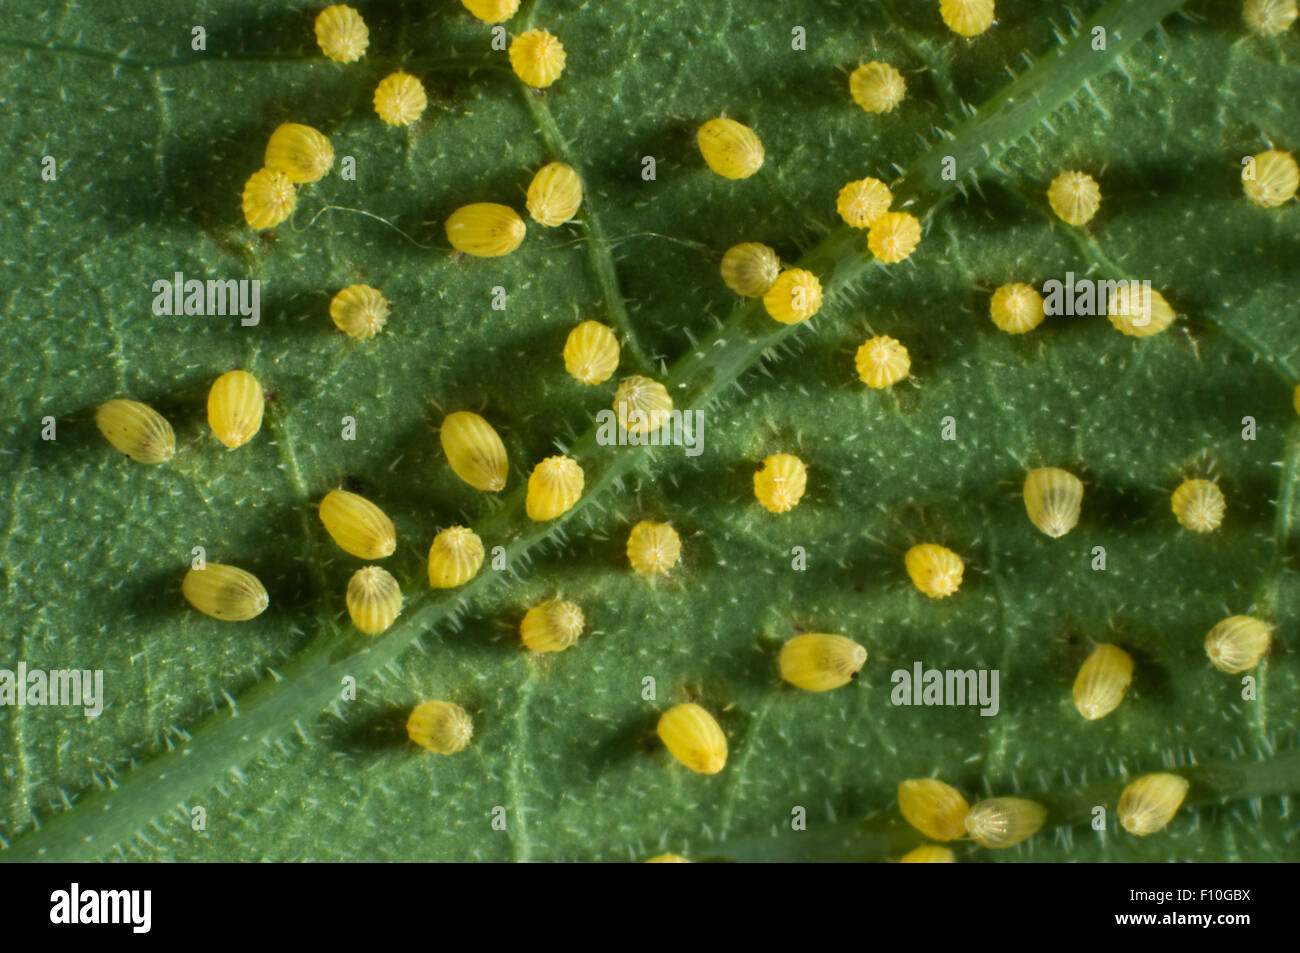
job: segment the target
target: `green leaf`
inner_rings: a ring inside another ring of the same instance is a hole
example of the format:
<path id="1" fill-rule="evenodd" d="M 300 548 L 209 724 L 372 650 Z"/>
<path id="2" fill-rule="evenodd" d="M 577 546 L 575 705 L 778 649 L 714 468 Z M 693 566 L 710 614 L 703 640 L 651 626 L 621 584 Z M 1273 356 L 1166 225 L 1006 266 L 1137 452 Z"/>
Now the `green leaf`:
<path id="1" fill-rule="evenodd" d="M 0 858 L 9 859 L 638 859 L 667 850 L 702 859 L 892 859 L 921 838 L 899 822 L 893 792 L 902 778 L 939 775 L 973 798 L 1022 792 L 1048 803 L 1051 828 L 1010 852 L 961 847 L 961 859 L 1280 859 L 1287 855 L 1289 794 L 1300 788 L 1292 635 L 1300 593 L 1294 562 L 1300 443 L 1290 398 L 1300 367 L 1287 309 L 1294 299 L 1295 209 L 1257 210 L 1241 197 L 1240 157 L 1299 143 L 1293 34 L 1258 40 L 1218 6 L 1172 0 L 1070 4 L 1003 0 L 995 28 L 969 43 L 948 32 L 931 2 L 842 5 L 792 14 L 788 4 L 530 4 L 506 27 L 546 26 L 568 49 L 566 74 L 543 95 L 520 86 L 484 26 L 453 3 L 363 5 L 372 45 L 359 64 L 326 62 L 312 40 L 313 5 L 274 14 L 252 2 L 150 25 L 113 0 L 94 7 L 15 11 L 0 42 L 16 106 L 0 121 L 17 157 L 3 207 L 10 286 L 3 564 L 9 667 L 103 669 L 108 704 L 98 719 L 64 707 L 0 708 Z M 560 354 L 569 327 L 595 317 L 627 337 L 621 371 L 665 379 L 679 408 L 705 411 L 704 452 L 597 445 L 593 423 L 617 382 L 586 389 L 565 375 Z M 1170 331 L 1142 341 L 1121 336 L 1103 318 L 1057 317 L 1023 338 L 1001 335 L 987 318 L 989 292 L 1004 281 L 1041 282 L 1076 275 L 1149 278 L 1184 317 Z M 346 479 L 395 519 L 405 611 L 389 633 L 367 640 L 351 627 L 340 597 L 358 562 L 323 534 L 313 504 Z M 521 202 L 532 171 L 556 157 L 579 168 L 587 190 L 579 223 L 530 232 L 517 253 L 489 261 L 452 256 L 440 223 L 467 201 Z M 301 187 L 297 215 L 269 240 L 242 224 L 238 195 L 280 121 L 314 124 L 358 174 Z M 716 273 L 721 252 L 738 241 L 764 241 L 822 277 L 828 301 L 807 326 L 777 326 L 756 302 L 739 307 Z M 927 233 L 909 261 L 884 267 L 834 215 L 837 189 L 864 174 L 884 178 Z M 260 576 L 272 608 L 250 623 L 222 624 L 189 610 L 178 588 L 194 545 Z M 828 694 L 799 693 L 777 679 L 775 650 L 799 630 L 846 633 L 871 652 L 862 679 Z M 480 411 L 504 434 L 513 474 L 497 501 L 451 475 L 435 435 L 443 414 Z M 150 401 L 176 424 L 180 452 L 167 466 L 138 466 L 106 447 L 92 409 L 114 395 Z M 1000 711 L 891 705 L 891 672 L 919 660 L 930 668 L 999 670 Z M 653 740 L 658 712 L 691 697 L 719 715 L 732 751 L 721 775 L 688 775 Z M 202 401 L 212 378 L 240 365 L 276 395 L 258 438 L 229 453 L 207 434 Z M 152 283 L 185 277 L 261 279 L 263 319 L 152 315 Z M 1256 671 L 1258 699 L 1206 663 L 1203 636 L 1220 617 L 1249 611 L 1278 625 L 1278 647 Z M 1167 768 L 1194 780 L 1187 806 L 1164 833 L 1138 841 L 1115 826 L 1113 804 L 1127 778 Z M 1138 661 L 1134 686 L 1115 714 L 1085 724 L 1069 702 L 1074 672 L 1097 642 L 1120 643 Z M 1018 494 L 1026 469 L 1043 464 L 1071 468 L 1087 485 L 1080 527 L 1053 541 L 1030 526 Z M 427 589 L 424 554 L 438 529 L 464 521 L 510 563 L 451 593 Z M 724 181 L 704 168 L 693 140 L 698 123 L 724 113 L 754 126 L 768 150 L 765 167 L 748 181 Z M 585 497 L 562 521 L 531 525 L 522 512 L 527 472 L 558 446 L 587 469 Z M 516 637 L 523 611 L 558 592 L 584 607 L 590 628 L 576 648 L 546 659 L 524 654 Z M 474 714 L 473 744 L 449 759 L 416 750 L 402 728 L 411 706 L 430 697 L 458 701 Z M 671 519 L 684 540 L 684 560 L 668 579 L 648 583 L 626 567 L 626 533 L 638 519 Z M 331 294 L 356 281 L 376 285 L 394 305 L 387 331 L 368 343 L 344 338 L 327 318 Z M 810 465 L 809 493 L 791 514 L 768 515 L 752 499 L 752 471 L 773 452 L 795 452 Z M 1168 493 L 1194 473 L 1218 476 L 1230 509 L 1221 531 L 1195 539 L 1172 520 Z M 968 560 L 961 592 L 929 601 L 906 580 L 901 554 L 921 540 L 948 544 Z M 369 105 L 375 83 L 399 66 L 425 79 L 431 106 L 410 131 L 384 127 Z M 886 392 L 866 391 L 853 372 L 853 351 L 871 333 L 891 333 L 910 348 L 913 376 Z M 1102 182 L 1103 210 L 1086 230 L 1069 229 L 1045 210 L 1046 183 L 1075 166 Z M 909 98 L 885 117 L 863 113 L 848 96 L 847 71 L 873 58 L 904 70 Z M 1088 827 L 1097 803 L 1111 814 L 1106 833 Z M 41 180 L 41 156 L 57 159 L 58 179 Z M 41 440 L 42 417 L 57 418 L 58 440 Z M 793 808 L 807 810 L 808 831 L 790 830 Z M 342 417 L 357 419 L 357 440 L 341 440 Z M 344 677 L 357 679 L 357 700 L 340 700 Z M 793 26 L 806 28 L 808 49 L 791 49 Z"/>

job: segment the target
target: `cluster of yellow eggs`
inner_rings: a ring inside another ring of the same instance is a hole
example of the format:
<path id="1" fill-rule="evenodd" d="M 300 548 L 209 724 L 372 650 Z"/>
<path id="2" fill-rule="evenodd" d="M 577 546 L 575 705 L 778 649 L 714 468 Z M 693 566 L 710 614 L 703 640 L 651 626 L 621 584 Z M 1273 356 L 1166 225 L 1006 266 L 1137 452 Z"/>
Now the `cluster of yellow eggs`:
<path id="1" fill-rule="evenodd" d="M 987 849 L 1005 849 L 1026 841 L 1041 829 L 1051 815 L 1048 808 L 1034 800 L 1017 797 L 992 797 L 970 804 L 957 789 L 939 779 L 907 779 L 898 785 L 897 796 L 900 813 L 906 822 L 931 841 L 949 842 L 968 839 Z M 1118 799 L 1117 812 L 1121 826 L 1134 836 L 1147 836 L 1164 829 L 1174 817 L 1186 796 L 1191 784 L 1184 777 L 1169 772 L 1140 776 L 1125 786 Z M 934 845 L 924 845 L 909 852 L 899 860 L 905 863 L 952 863 L 957 858 L 951 849 Z"/>
<path id="2" fill-rule="evenodd" d="M 230 621 L 244 621 L 254 618 L 267 608 L 270 600 L 261 582 L 252 574 L 237 567 L 203 560 L 189 570 L 182 583 L 183 596 L 198 610 L 214 618 Z M 167 418 L 149 405 L 131 399 L 119 398 L 105 402 L 96 409 L 95 419 L 97 427 L 110 444 L 136 462 L 160 465 L 172 460 L 176 451 L 175 431 Z M 233 450 L 246 444 L 260 431 L 264 416 L 265 398 L 262 386 L 252 374 L 243 370 L 233 370 L 218 377 L 209 390 L 207 400 L 207 420 L 213 435 L 228 449 Z"/>
<path id="3" fill-rule="evenodd" d="M 243 212 L 250 227 L 267 230 L 286 221 L 297 207 L 296 184 L 319 181 L 333 165 L 334 153 L 328 137 L 308 126 L 289 122 L 276 129 L 268 146 L 264 167 L 249 179 L 243 194 Z M 507 205 L 482 201 L 457 208 L 444 224 L 448 240 L 456 250 L 479 257 L 494 257 L 509 254 L 521 245 L 527 229 L 521 216 Z M 537 171 L 527 191 L 527 209 L 536 222 L 548 228 L 570 222 L 581 204 L 582 190 L 576 171 L 566 164 L 554 161 Z M 533 29 L 516 36 L 507 53 L 516 76 L 533 88 L 546 88 L 556 81 L 564 70 L 566 55 L 561 41 L 545 30 Z M 319 49 L 334 62 L 351 63 L 362 59 L 369 44 L 369 30 L 360 13 L 348 5 L 336 4 L 323 9 L 314 21 Z M 391 127 L 408 127 L 421 118 L 429 102 L 421 79 L 401 69 L 382 78 L 375 88 L 373 103 L 377 116 Z M 517 11 L 517 0 L 475 0 L 464 4 L 473 15 L 488 23 L 505 22 Z M 348 322 L 332 309 L 336 323 L 346 332 L 362 339 L 374 335 L 387 311 L 374 318 Z"/>
<path id="4" fill-rule="evenodd" d="M 1018 797 L 993 797 L 970 805 L 956 789 L 936 779 L 906 780 L 897 789 L 901 815 L 928 839 L 945 842 L 968 838 L 986 848 L 1010 848 L 1037 833 L 1050 815 L 1044 805 Z M 295 212 L 298 186 L 319 181 L 331 170 L 335 154 L 328 136 L 307 125 L 285 122 L 271 133 L 262 167 L 249 178 L 242 196 L 243 217 L 255 229 L 275 228 Z M 749 241 L 727 249 L 721 260 L 722 281 L 737 294 L 761 300 L 770 318 L 787 325 L 807 321 L 821 310 L 825 291 L 816 273 L 782 264 L 774 248 Z M 921 241 L 924 226 L 913 214 L 891 210 L 894 198 L 886 181 L 867 177 L 848 182 L 837 195 L 836 210 L 848 227 L 867 231 L 866 250 L 884 265 L 909 260 Z M 505 442 L 484 416 L 457 410 L 442 420 L 440 442 L 451 472 L 476 490 L 494 494 L 506 486 L 510 468 Z M 777 665 L 783 681 L 811 693 L 834 690 L 857 678 L 869 657 L 866 648 L 841 634 L 813 633 L 792 637 L 781 649 Z M 341 488 L 323 497 L 317 511 L 327 535 L 347 554 L 371 563 L 397 551 L 396 526 L 377 504 Z M 694 773 L 717 775 L 727 764 L 727 737 L 714 715 L 694 701 L 671 706 L 658 720 L 657 734 L 670 754 Z M 213 563 L 191 569 L 181 585 L 185 598 L 204 614 L 231 622 L 255 618 L 270 602 L 258 578 L 234 566 Z M 158 465 L 177 452 L 173 427 L 159 412 L 137 401 L 116 398 L 99 407 L 95 420 L 107 441 L 135 461 Z M 523 218 L 508 205 L 484 202 L 458 207 L 445 222 L 446 237 L 455 250 L 477 257 L 497 257 L 517 250 L 527 233 Z M 208 425 L 223 446 L 238 449 L 260 432 L 264 406 L 263 387 L 250 373 L 236 369 L 216 379 L 208 395 Z M 1022 493 L 1029 521 L 1043 534 L 1058 539 L 1079 524 L 1083 482 L 1067 470 L 1046 466 L 1028 473 Z M 1133 679 L 1134 661 L 1121 647 L 1102 643 L 1086 658 L 1073 684 L 1073 703 L 1084 719 L 1097 719 L 1116 711 Z M 721 116 L 701 125 L 696 140 L 707 168 L 730 180 L 745 180 L 762 170 L 767 152 L 754 129 Z M 1123 828 L 1141 837 L 1165 828 L 1185 799 L 1189 782 L 1176 774 L 1152 774 L 1131 781 L 1119 797 L 1118 812 Z M 586 486 L 582 464 L 565 454 L 538 461 L 526 480 L 525 513 L 534 522 L 557 520 L 578 504 Z M 379 566 L 367 565 L 354 572 L 346 588 L 346 607 L 357 629 L 373 636 L 388 630 L 403 610 L 398 580 Z M 437 533 L 427 553 L 428 581 L 435 590 L 464 586 L 477 576 L 487 555 L 483 540 L 468 526 L 450 526 Z M 594 320 L 573 327 L 562 350 L 566 372 L 585 386 L 603 385 L 618 369 L 621 348 L 614 330 Z M 526 192 L 527 214 L 543 228 L 572 222 L 584 197 L 578 172 L 563 162 L 550 162 L 536 172 Z M 555 653 L 574 647 L 586 628 L 585 612 L 573 602 L 556 597 L 529 608 L 519 627 L 521 643 L 532 652 Z M 1240 673 L 1258 664 L 1270 645 L 1269 625 L 1251 616 L 1231 616 L 1212 628 L 1204 647 L 1214 667 Z M 450 701 L 428 701 L 412 710 L 406 726 L 412 741 L 444 756 L 465 749 L 474 733 L 470 713 Z M 613 406 L 628 432 L 654 433 L 670 419 L 674 402 L 664 382 L 632 374 L 617 384 Z M 752 479 L 756 500 L 768 513 L 786 514 L 798 506 L 808 490 L 808 467 L 792 453 L 768 455 Z M 966 561 L 936 541 L 908 548 L 902 563 L 915 588 L 932 599 L 951 597 L 961 588 Z M 1244 193 L 1254 205 L 1273 209 L 1295 198 L 1300 172 L 1289 153 L 1271 149 L 1252 158 L 1243 172 Z M 567 64 L 563 44 L 546 30 L 529 30 L 513 40 L 508 57 L 519 80 L 539 90 L 556 82 Z M 370 339 L 386 326 L 391 305 L 375 287 L 353 284 L 334 295 L 329 314 L 338 328 L 356 339 Z M 682 541 L 670 523 L 640 521 L 629 532 L 625 553 L 634 572 L 666 576 L 681 560 Z M 338 63 L 357 62 L 369 47 L 369 29 L 356 9 L 334 4 L 319 13 L 314 29 L 322 53 Z M 1050 182 L 1045 195 L 1054 214 L 1073 228 L 1091 223 L 1101 207 L 1101 185 L 1088 173 L 1067 169 Z M 1177 314 L 1159 292 L 1123 291 L 1108 303 L 1109 318 L 1123 333 L 1143 337 L 1169 328 Z M 892 112 L 907 98 L 903 74 L 887 63 L 871 62 L 854 69 L 848 84 L 853 101 L 875 116 Z M 422 116 L 429 103 L 420 78 L 400 70 L 381 79 L 374 93 L 374 111 L 389 126 L 409 126 Z M 1198 478 L 1185 481 L 1173 492 L 1170 505 L 1179 524 L 1199 534 L 1218 529 L 1227 507 L 1218 484 Z M 912 357 L 901 341 L 878 334 L 857 348 L 857 375 L 871 389 L 884 389 L 909 377 Z M 1044 320 L 1043 297 L 1029 284 L 1008 283 L 993 292 L 989 316 L 1008 334 L 1027 334 Z M 941 0 L 942 22 L 963 38 L 977 37 L 995 22 L 994 0 Z M 1294 0 L 1247 0 L 1244 18 L 1262 36 L 1282 32 L 1296 19 Z M 470 13 L 487 23 L 503 23 L 516 13 L 519 0 L 461 0 Z M 904 856 L 904 862 L 946 862 L 955 859 L 950 849 L 927 844 Z M 1152 319 L 1139 327 L 1127 317 L 1146 308 Z M 653 861 L 681 861 L 673 853 Z"/>

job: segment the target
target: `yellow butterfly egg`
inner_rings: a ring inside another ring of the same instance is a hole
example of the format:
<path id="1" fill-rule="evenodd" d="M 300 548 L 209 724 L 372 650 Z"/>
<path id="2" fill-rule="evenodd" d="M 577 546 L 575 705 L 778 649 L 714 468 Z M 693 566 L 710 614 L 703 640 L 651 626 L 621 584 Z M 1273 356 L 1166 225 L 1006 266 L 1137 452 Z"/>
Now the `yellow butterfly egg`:
<path id="1" fill-rule="evenodd" d="M 400 614 L 402 606 L 402 595 L 396 579 L 387 571 L 377 566 L 368 566 L 356 571 L 350 579 L 346 591 L 346 607 L 355 626 L 368 635 L 376 635 L 388 629 Z"/>
<path id="2" fill-rule="evenodd" d="M 472 530 L 462 526 L 454 526 L 440 532 L 433 541 L 428 556 L 428 577 L 432 588 L 453 588 L 467 582 L 475 576 L 482 564 L 485 552 L 481 539 Z"/>
<path id="3" fill-rule="evenodd" d="M 814 692 L 828 691 L 842 686 L 857 678 L 867 659 L 867 650 L 852 640 L 836 634 L 810 633 L 796 636 L 785 643 L 779 655 L 779 667 L 782 679 L 799 688 Z"/>
<path id="4" fill-rule="evenodd" d="M 678 761 L 694 772 L 709 775 L 718 774 L 725 765 L 728 751 L 726 738 L 717 722 L 710 713 L 696 703 L 684 703 L 674 706 L 662 715 L 657 726 L 657 734 L 668 750 Z"/>
<path id="5" fill-rule="evenodd" d="M 1047 194 L 1050 205 L 1055 214 L 1068 224 L 1076 226 L 1084 225 L 1093 218 L 1099 209 L 1101 200 L 1101 192 L 1098 183 L 1088 174 L 1077 171 L 1067 171 L 1058 175 L 1050 184 Z"/>
<path id="6" fill-rule="evenodd" d="M 837 211 L 846 224 L 858 229 L 869 228 L 879 217 L 887 212 L 893 200 L 892 192 L 881 180 L 870 177 L 849 182 L 840 191 L 837 198 Z"/>
<path id="7" fill-rule="evenodd" d="M 1044 300 L 1039 292 L 1032 286 L 1024 283 L 1011 283 L 1000 286 L 993 294 L 990 305 L 990 315 L 995 325 L 1001 330 L 1009 334 L 1022 334 L 1034 329 L 1044 320 L 1045 314 Z"/>
<path id="8" fill-rule="evenodd" d="M 639 375 L 633 375 L 622 380 L 617 388 L 613 407 L 621 427 L 630 433 L 651 433 L 662 427 L 669 418 L 673 405 L 671 397 L 663 384 Z"/>
<path id="9" fill-rule="evenodd" d="M 909 576 L 918 589 L 931 598 L 943 598 L 958 592 L 964 572 L 964 564 L 960 556 L 948 548 L 935 544 L 919 544 L 911 547 L 905 555 L 905 565 Z"/>
<path id="10" fill-rule="evenodd" d="M 427 106 L 427 96 L 423 85 L 419 79 L 404 71 L 399 70 L 383 78 L 376 88 L 374 96 L 374 107 L 379 117 L 386 123 L 393 126 L 408 126 L 420 118 Z"/>
<path id="11" fill-rule="evenodd" d="M 252 374 L 242 370 L 235 370 L 222 375 L 213 384 L 209 392 L 207 403 L 207 414 L 210 427 L 220 442 L 228 448 L 233 449 L 243 445 L 259 432 L 263 419 L 265 401 L 263 387 Z"/>
<path id="12" fill-rule="evenodd" d="M 754 475 L 754 493 L 761 505 L 771 513 L 785 513 L 797 506 L 805 491 L 807 478 L 806 467 L 798 457 L 790 454 L 774 454 L 765 459 L 761 470 Z"/>
<path id="13" fill-rule="evenodd" d="M 1293 394 L 1293 404 L 1297 414 L 1300 414 L 1300 385 L 1297 385 Z"/>
<path id="14" fill-rule="evenodd" d="M 901 814 L 908 823 L 929 838 L 941 841 L 951 841 L 963 838 L 967 834 L 965 820 L 969 812 L 969 803 L 954 787 L 935 779 L 908 779 L 898 785 L 897 795 Z"/>
<path id="15" fill-rule="evenodd" d="M 1033 801 L 1011 797 L 986 799 L 975 804 L 965 818 L 965 826 L 972 839 L 981 846 L 992 849 L 1009 848 L 1026 840 L 1040 829 L 1046 821 L 1047 811 L 1043 806 Z"/>
<path id="16" fill-rule="evenodd" d="M 1253 161 L 1242 170 L 1243 188 L 1250 202 L 1264 209 L 1282 206 L 1294 198 L 1300 185 L 1300 167 L 1290 153 L 1278 150 L 1269 150 L 1253 157 Z"/>
<path id="17" fill-rule="evenodd" d="M 364 56 L 369 40 L 368 29 L 361 15 L 352 7 L 344 5 L 332 5 L 322 10 L 317 16 L 315 22 L 315 33 L 318 44 L 325 55 L 336 62 L 353 62 Z"/>
<path id="18" fill-rule="evenodd" d="M 367 285 L 353 285 L 339 291 L 332 299 L 330 305 L 330 315 L 337 327 L 355 339 L 366 340 L 374 337 L 386 324 L 390 309 L 389 303 L 378 290 Z"/>
<path id="19" fill-rule="evenodd" d="M 1190 785 L 1187 780 L 1177 775 L 1165 773 L 1158 773 L 1139 777 L 1124 788 L 1119 799 L 1117 810 L 1120 822 L 1126 831 L 1137 836 L 1147 836 L 1164 829 L 1173 818 L 1184 800 Z"/>
<path id="20" fill-rule="evenodd" d="M 1243 9 L 1243 19 L 1251 31 L 1262 36 L 1277 36 L 1287 31 L 1297 19 L 1298 11 L 1297 0 L 1246 0 Z"/>
<path id="21" fill-rule="evenodd" d="M 542 226 L 555 227 L 570 221 L 576 213 L 582 202 L 582 185 L 577 173 L 571 166 L 561 162 L 552 162 L 542 167 L 533 178 L 527 190 L 526 207 L 531 217 Z"/>
<path id="22" fill-rule="evenodd" d="M 710 169 L 725 178 L 734 180 L 748 178 L 758 171 L 763 165 L 765 153 L 761 140 L 751 128 L 735 120 L 724 118 L 717 118 L 702 124 L 697 133 L 697 142 L 702 155 Z"/>
<path id="23" fill-rule="evenodd" d="M 1270 644 L 1270 627 L 1260 619 L 1240 615 L 1227 618 L 1216 624 L 1207 636 L 1205 643 L 1205 650 L 1214 667 L 1224 672 L 1235 674 L 1254 668 L 1262 659 Z"/>
<path id="24" fill-rule="evenodd" d="M 731 247 L 724 253 L 720 269 L 723 280 L 732 291 L 746 297 L 761 297 L 772 287 L 780 271 L 780 261 L 775 251 L 767 245 L 759 243 L 742 243 Z"/>
<path id="25" fill-rule="evenodd" d="M 584 629 L 585 621 L 581 608 L 571 602 L 560 600 L 550 600 L 532 608 L 524 615 L 520 630 L 523 643 L 529 650 L 540 653 L 560 652 L 576 644 Z"/>
<path id="26" fill-rule="evenodd" d="M 823 291 L 819 279 L 810 271 L 796 268 L 781 271 L 763 297 L 764 307 L 772 318 L 783 324 L 795 324 L 809 319 L 820 310 L 823 300 Z"/>
<path id="27" fill-rule="evenodd" d="M 643 575 L 667 575 L 669 570 L 676 565 L 680 557 L 681 547 L 680 537 L 670 524 L 641 521 L 634 526 L 630 533 L 626 549 L 629 562 L 634 570 Z"/>
<path id="28" fill-rule="evenodd" d="M 910 356 L 905 346 L 891 336 L 878 336 L 869 339 L 857 349 L 855 363 L 860 380 L 873 389 L 883 389 L 909 376 L 910 368 Z"/>
<path id="29" fill-rule="evenodd" d="M 951 849 L 935 845 L 925 845 L 908 852 L 900 858 L 899 863 L 956 863 L 956 857 Z"/>
<path id="30" fill-rule="evenodd" d="M 850 76 L 850 92 L 856 103 L 865 110 L 879 114 L 891 111 L 901 103 L 906 94 L 906 84 L 901 73 L 889 64 L 877 61 L 859 66 Z"/>
<path id="31" fill-rule="evenodd" d="M 940 0 L 940 13 L 944 22 L 954 33 L 969 38 L 983 33 L 993 24 L 995 15 L 993 0 Z"/>
<path id="32" fill-rule="evenodd" d="M 671 853 L 665 853 L 651 858 L 645 861 L 645 863 L 690 863 L 690 861 L 679 855 Z"/>
<path id="33" fill-rule="evenodd" d="M 1146 287 L 1127 284 L 1116 288 L 1109 298 L 1108 307 L 1108 318 L 1114 327 L 1129 336 L 1142 337 L 1150 336 L 1166 330 L 1178 315 L 1159 292 L 1151 290 L 1149 300 Z"/>
<path id="34" fill-rule="evenodd" d="M 508 20 L 517 12 L 519 5 L 519 0 L 461 0 L 463 6 L 474 16 L 483 22 L 492 23 L 500 23 Z"/>
<path id="35" fill-rule="evenodd" d="M 535 521 L 551 520 L 565 513 L 577 503 L 584 487 L 584 474 L 580 465 L 569 457 L 557 455 L 545 459 L 536 465 L 529 478 L 525 506 L 528 517 Z"/>
<path id="36" fill-rule="evenodd" d="M 526 235 L 526 226 L 522 218 L 510 207 L 494 203 L 475 203 L 457 208 L 446 221 L 445 228 L 448 240 L 456 250 L 477 257 L 496 257 L 508 254 L 518 248 Z"/>
<path id="37" fill-rule="evenodd" d="M 1174 492 L 1171 499 L 1172 509 L 1179 523 L 1184 527 L 1198 533 L 1212 532 L 1221 525 L 1226 509 L 1226 502 L 1223 494 L 1217 484 L 1203 479 L 1191 479 L 1183 482 Z"/>
<path id="38" fill-rule="evenodd" d="M 248 224 L 255 229 L 268 229 L 280 224 L 290 217 L 296 206 L 297 195 L 294 184 L 283 171 L 264 168 L 254 173 L 247 181 L 242 196 L 242 210 Z"/>
<path id="39" fill-rule="evenodd" d="M 1073 703 L 1078 711 L 1085 719 L 1096 720 L 1109 714 L 1119 706 L 1132 680 L 1134 664 L 1130 655 L 1115 645 L 1103 644 L 1097 646 L 1084 662 L 1077 675 L 1072 690 Z"/>
<path id="40" fill-rule="evenodd" d="M 890 264 L 897 263 L 909 258 L 918 245 L 922 234 L 922 225 L 913 215 L 901 212 L 887 212 L 876 219 L 870 227 L 868 234 L 868 246 L 873 255 L 880 261 Z"/>
<path id="41" fill-rule="evenodd" d="M 432 752 L 444 755 L 454 754 L 464 749 L 472 738 L 473 726 L 471 717 L 461 706 L 445 701 L 429 701 L 418 705 L 411 713 L 407 722 L 408 737 L 415 743 Z"/>
<path id="42" fill-rule="evenodd" d="M 182 594 L 194 608 L 208 616 L 225 621 L 248 621 L 261 614 L 270 605 L 267 592 L 259 580 L 252 574 L 237 567 L 208 562 L 203 569 L 189 569 L 182 583 Z"/>
<path id="43" fill-rule="evenodd" d="M 562 74 L 566 63 L 566 54 L 560 39 L 543 29 L 532 29 L 516 37 L 509 48 L 508 55 L 515 74 L 527 85 L 537 88 L 549 87 Z"/>
<path id="44" fill-rule="evenodd" d="M 602 383 L 611 377 L 617 368 L 620 357 L 620 346 L 612 329 L 596 321 L 586 321 L 575 327 L 567 337 L 563 354 L 567 372 L 578 381 L 586 385 L 594 385 Z"/>
<path id="45" fill-rule="evenodd" d="M 294 183 L 309 183 L 318 181 L 331 170 L 334 159 L 334 151 L 328 138 L 310 126 L 294 123 L 286 123 L 277 127 L 271 135 L 266 151 L 264 162 L 265 167 L 280 170 Z"/>
<path id="46" fill-rule="evenodd" d="M 358 558 L 370 560 L 386 558 L 396 550 L 395 526 L 378 506 L 363 497 L 345 490 L 333 490 L 322 499 L 318 512 L 325 529 L 341 549 Z"/>
<path id="47" fill-rule="evenodd" d="M 487 492 L 496 492 L 504 487 L 508 474 L 508 461 L 504 445 L 499 435 L 484 418 L 472 412 L 460 411 L 448 415 L 444 418 L 440 432 L 441 445 L 453 472 L 462 480 L 474 488 Z"/>
<path id="48" fill-rule="evenodd" d="M 1079 478 L 1063 469 L 1048 467 L 1030 471 L 1024 483 L 1023 498 L 1027 513 L 1034 526 L 1049 537 L 1058 538 L 1066 534 L 1076 526 L 1079 519 L 1084 486 Z"/>
<path id="49" fill-rule="evenodd" d="M 107 441 L 115 448 L 137 462 L 155 464 L 171 460 L 175 453 L 175 435 L 170 423 L 160 414 L 148 405 L 130 399 L 113 399 L 99 406 L 95 415 L 96 425 Z"/>

